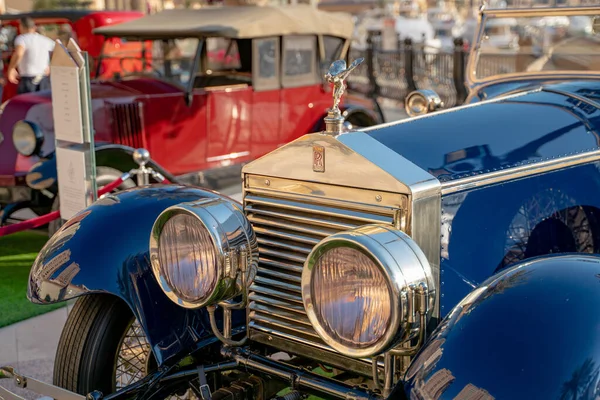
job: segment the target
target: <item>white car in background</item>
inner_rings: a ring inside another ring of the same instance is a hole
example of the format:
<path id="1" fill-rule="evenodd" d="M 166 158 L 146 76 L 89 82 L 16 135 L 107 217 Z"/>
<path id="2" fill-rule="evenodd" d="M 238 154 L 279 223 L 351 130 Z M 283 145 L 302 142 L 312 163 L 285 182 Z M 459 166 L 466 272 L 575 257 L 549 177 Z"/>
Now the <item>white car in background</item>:
<path id="1" fill-rule="evenodd" d="M 398 16 L 395 23 L 396 31 L 402 39 L 409 38 L 411 39 L 413 43 L 420 43 L 424 44 L 426 53 L 434 54 L 438 54 L 442 48 L 442 41 L 438 38 L 435 37 L 435 31 L 433 25 L 428 21 L 426 16 L 423 16 L 412 18 L 402 16 Z"/>
<path id="2" fill-rule="evenodd" d="M 454 39 L 462 37 L 463 33 L 463 20 L 454 12 L 440 8 L 432 8 L 427 11 L 427 15 L 428 21 L 432 24 L 434 31 L 434 38 L 439 40 L 442 51 L 446 52 L 450 52 L 454 50 Z"/>
<path id="3" fill-rule="evenodd" d="M 391 16 L 389 11 L 382 9 L 377 9 L 366 12 L 358 18 L 355 28 L 354 38 L 352 44 L 353 48 L 360 50 L 364 50 L 368 47 L 367 40 L 369 32 L 381 32 L 384 27 L 384 19 L 389 18 L 395 19 L 395 30 L 401 40 L 409 38 L 416 44 L 424 43 L 426 52 L 436 54 L 440 51 L 442 44 L 440 40 L 435 38 L 435 32 L 433 26 L 427 19 L 425 15 L 415 17 L 401 16 Z"/>

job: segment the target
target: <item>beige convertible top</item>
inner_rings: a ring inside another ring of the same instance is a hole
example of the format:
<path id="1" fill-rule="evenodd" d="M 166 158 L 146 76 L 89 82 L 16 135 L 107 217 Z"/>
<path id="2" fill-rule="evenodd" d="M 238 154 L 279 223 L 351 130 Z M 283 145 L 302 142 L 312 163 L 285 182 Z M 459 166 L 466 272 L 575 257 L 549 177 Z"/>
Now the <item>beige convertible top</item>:
<path id="1" fill-rule="evenodd" d="M 307 5 L 283 6 L 214 6 L 198 9 L 180 9 L 168 10 L 155 14 L 119 24 L 107 26 L 95 29 L 94 33 L 110 37 L 118 37 L 142 39 L 152 39 L 186 37 L 213 36 L 236 38 L 249 38 L 301 34 L 319 34 L 347 38 L 351 37 L 354 25 L 352 18 L 349 14 L 320 11 L 314 7 Z"/>

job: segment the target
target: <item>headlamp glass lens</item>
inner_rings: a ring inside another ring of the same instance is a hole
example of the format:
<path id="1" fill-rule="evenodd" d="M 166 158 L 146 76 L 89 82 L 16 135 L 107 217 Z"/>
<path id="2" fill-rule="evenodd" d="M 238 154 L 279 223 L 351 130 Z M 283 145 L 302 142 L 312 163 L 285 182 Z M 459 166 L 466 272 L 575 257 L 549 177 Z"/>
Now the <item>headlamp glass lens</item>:
<path id="1" fill-rule="evenodd" d="M 197 302 L 202 301 L 212 294 L 218 279 L 217 250 L 206 227 L 197 218 L 184 214 L 180 214 L 172 217 L 166 222 L 160 235 L 158 252 L 161 272 L 161 276 L 167 280 L 167 284 L 181 299 L 191 302 Z"/>
<path id="2" fill-rule="evenodd" d="M 358 349 L 369 347 L 381 339 L 388 329 L 391 317 L 391 297 L 386 278 L 376 263 L 369 257 L 357 249 L 346 247 L 335 247 L 321 255 L 316 262 L 312 272 L 312 295 L 315 313 L 322 326 L 333 339 L 346 346 Z"/>

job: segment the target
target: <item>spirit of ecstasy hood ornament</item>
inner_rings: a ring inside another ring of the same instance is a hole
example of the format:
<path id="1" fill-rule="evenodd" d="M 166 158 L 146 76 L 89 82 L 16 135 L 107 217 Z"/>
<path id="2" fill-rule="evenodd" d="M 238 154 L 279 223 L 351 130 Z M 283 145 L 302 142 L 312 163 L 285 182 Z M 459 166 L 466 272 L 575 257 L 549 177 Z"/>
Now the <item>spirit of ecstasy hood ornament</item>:
<path id="1" fill-rule="evenodd" d="M 325 77 L 327 81 L 333 84 L 334 88 L 333 93 L 334 103 L 332 108 L 328 110 L 327 115 L 324 120 L 326 125 L 326 133 L 336 135 L 343 132 L 343 127 L 344 119 L 339 108 L 339 104 L 342 96 L 346 88 L 345 80 L 351 72 L 363 62 L 365 58 L 358 58 L 351 63 L 349 67 L 346 66 L 346 60 L 337 60 L 332 63 Z"/>

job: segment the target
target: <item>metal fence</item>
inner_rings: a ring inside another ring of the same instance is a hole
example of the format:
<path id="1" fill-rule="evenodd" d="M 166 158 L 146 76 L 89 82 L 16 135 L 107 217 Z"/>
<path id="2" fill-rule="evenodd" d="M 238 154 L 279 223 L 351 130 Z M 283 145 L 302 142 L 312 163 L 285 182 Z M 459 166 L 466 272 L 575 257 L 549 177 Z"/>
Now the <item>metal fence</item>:
<path id="1" fill-rule="evenodd" d="M 349 76 L 348 81 L 349 89 L 366 95 L 386 98 L 401 101 L 413 90 L 422 89 L 431 89 L 437 91 L 447 108 L 462 104 L 467 94 L 465 83 L 465 67 L 468 53 L 464 48 L 462 39 L 455 40 L 455 48 L 452 52 L 437 51 L 427 48 L 420 44 L 413 44 L 409 38 L 399 43 L 397 50 L 385 51 L 379 48 L 377 39 L 369 38 L 367 48 L 363 50 L 351 48 L 350 53 L 350 59 L 365 57 L 366 68 L 359 68 L 355 74 Z"/>

